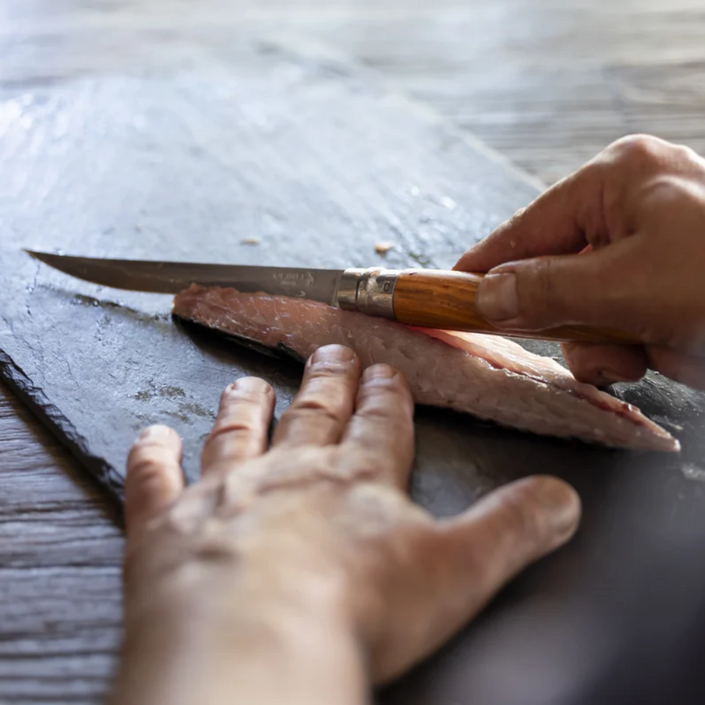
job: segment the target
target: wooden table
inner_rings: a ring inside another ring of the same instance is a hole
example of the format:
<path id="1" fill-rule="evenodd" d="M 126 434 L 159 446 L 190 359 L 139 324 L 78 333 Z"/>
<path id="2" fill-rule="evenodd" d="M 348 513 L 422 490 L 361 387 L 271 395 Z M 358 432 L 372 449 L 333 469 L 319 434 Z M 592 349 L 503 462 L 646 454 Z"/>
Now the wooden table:
<path id="1" fill-rule="evenodd" d="M 700 0 L 646 0 L 636 3 L 607 0 L 497 0 L 493 3 L 413 0 L 296 0 L 288 3 L 163 0 L 64 2 L 43 5 L 16 0 L 0 0 L 0 86 L 27 86 L 64 77 L 187 60 L 191 52 L 211 51 L 218 60 L 228 60 L 227 29 L 247 22 L 263 34 L 282 32 L 330 44 L 380 71 L 391 83 L 475 134 L 516 164 L 548 183 L 573 170 L 611 140 L 630 132 L 650 132 L 705 152 L 705 42 L 705 11 Z M 120 636 L 120 569 L 122 533 L 118 510 L 4 387 L 0 389 L 0 572 L 0 702 L 98 703 L 107 690 Z M 72 42 L 95 42 L 96 54 L 90 65 L 75 61 L 70 50 Z"/>

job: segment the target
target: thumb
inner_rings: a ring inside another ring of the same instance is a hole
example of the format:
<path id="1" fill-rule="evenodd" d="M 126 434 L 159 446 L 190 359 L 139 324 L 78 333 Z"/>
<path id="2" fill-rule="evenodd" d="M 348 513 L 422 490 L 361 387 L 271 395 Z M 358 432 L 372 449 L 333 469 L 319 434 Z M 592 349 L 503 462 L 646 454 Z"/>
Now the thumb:
<path id="1" fill-rule="evenodd" d="M 445 554 L 454 578 L 462 584 L 462 589 L 456 582 L 457 595 L 474 604 L 483 603 L 511 577 L 528 564 L 562 545 L 571 538 L 577 528 L 581 511 L 580 499 L 572 487 L 558 478 L 550 476 L 533 476 L 513 482 L 495 491 L 460 515 L 442 522 L 440 526 L 445 540 Z M 472 604 L 466 604 L 466 609 L 472 610 Z"/>
<path id="2" fill-rule="evenodd" d="M 478 287 L 476 302 L 479 313 L 498 327 L 519 330 L 539 330 L 563 325 L 580 324 L 631 329 L 632 320 L 624 320 L 624 303 L 629 304 L 631 309 L 635 308 L 635 291 L 629 292 L 627 302 L 622 294 L 623 269 L 620 265 L 625 243 L 617 243 L 601 250 L 569 255 L 541 257 L 507 263 L 490 270 Z M 627 314 L 627 319 L 635 313 L 632 309 Z"/>
<path id="3" fill-rule="evenodd" d="M 372 675 L 375 683 L 383 683 L 399 675 L 411 665 L 430 654 L 468 622 L 512 577 L 529 564 L 562 545 L 574 534 L 580 518 L 580 501 L 576 492 L 562 480 L 546 476 L 534 476 L 514 482 L 493 492 L 456 517 L 440 520 L 435 526 L 429 542 L 426 535 L 423 553 L 414 564 L 419 570 L 419 579 L 404 584 L 404 589 L 396 593 L 394 606 L 404 603 L 403 593 L 406 588 L 417 593 L 422 609 L 414 609 L 414 620 L 398 633 L 399 640 L 382 640 L 370 659 L 373 669 Z"/>
<path id="4" fill-rule="evenodd" d="M 439 572 L 444 578 L 443 585 L 436 598 L 438 606 L 435 623 L 428 633 L 436 637 L 435 645 L 439 644 L 480 610 L 506 582 L 529 564 L 565 544 L 576 532 L 581 512 L 580 499 L 573 488 L 557 478 L 546 476 L 533 476 L 512 483 L 495 491 L 457 517 L 442 521 L 439 526 L 441 542 L 437 555 L 441 558 L 443 567 Z"/>

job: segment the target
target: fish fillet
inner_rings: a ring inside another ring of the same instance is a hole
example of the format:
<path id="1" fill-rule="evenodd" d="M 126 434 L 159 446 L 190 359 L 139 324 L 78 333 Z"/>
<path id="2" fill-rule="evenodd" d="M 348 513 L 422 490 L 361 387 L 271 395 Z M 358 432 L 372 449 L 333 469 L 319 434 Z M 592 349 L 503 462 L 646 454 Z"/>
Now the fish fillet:
<path id="1" fill-rule="evenodd" d="M 551 359 L 530 353 L 514 342 L 497 336 L 416 329 L 395 322 L 340 310 L 320 303 L 299 299 L 240 293 L 234 289 L 192 286 L 175 297 L 174 312 L 177 316 L 230 334 L 249 337 L 271 348 L 284 347 L 307 359 L 319 346 L 336 343 L 346 345 L 356 351 L 364 367 L 377 363 L 390 364 L 405 374 L 416 403 L 449 408 L 504 425 L 539 434 L 561 437 L 571 437 L 612 446 L 644 450 L 679 451 L 679 442 L 635 408 L 590 385 L 578 382 L 567 370 Z"/>

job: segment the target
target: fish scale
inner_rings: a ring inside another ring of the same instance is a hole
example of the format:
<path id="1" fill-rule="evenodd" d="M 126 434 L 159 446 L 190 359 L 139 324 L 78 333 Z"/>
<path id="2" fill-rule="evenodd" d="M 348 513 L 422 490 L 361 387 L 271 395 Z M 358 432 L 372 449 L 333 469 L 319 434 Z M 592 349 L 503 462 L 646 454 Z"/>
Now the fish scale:
<path id="1" fill-rule="evenodd" d="M 364 367 L 377 363 L 389 363 L 406 376 L 416 403 L 449 408 L 518 429 L 548 436 L 571 437 L 615 447 L 657 451 L 679 451 L 679 443 L 671 434 L 645 416 L 636 408 L 590 385 L 579 382 L 563 367 L 550 358 L 537 355 L 502 337 L 414 328 L 392 321 L 334 308 L 318 302 L 264 294 L 241 293 L 231 288 L 191 286 L 174 298 L 174 313 L 179 317 L 236 336 L 252 340 L 271 349 L 285 349 L 307 359 L 321 345 L 339 343 L 354 348 Z"/>

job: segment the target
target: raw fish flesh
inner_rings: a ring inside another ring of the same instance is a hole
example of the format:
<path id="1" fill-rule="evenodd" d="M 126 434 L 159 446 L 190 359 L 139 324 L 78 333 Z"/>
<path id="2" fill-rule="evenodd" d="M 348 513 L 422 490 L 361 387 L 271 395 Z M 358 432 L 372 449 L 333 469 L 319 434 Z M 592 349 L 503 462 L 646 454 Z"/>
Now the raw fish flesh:
<path id="1" fill-rule="evenodd" d="M 642 450 L 679 451 L 679 442 L 665 430 L 647 418 L 636 408 L 590 385 L 578 382 L 569 372 L 552 359 L 530 353 L 517 344 L 503 337 L 412 328 L 396 322 L 345 311 L 308 300 L 238 292 L 234 289 L 193 286 L 174 297 L 174 312 L 177 316 L 237 337 L 244 337 L 270 348 L 284 350 L 305 359 L 321 346 L 335 343 L 346 345 L 356 351 L 364 367 L 377 363 L 388 363 L 405 374 L 416 403 L 449 408 L 518 429 L 544 435 L 577 438 L 610 446 Z"/>

